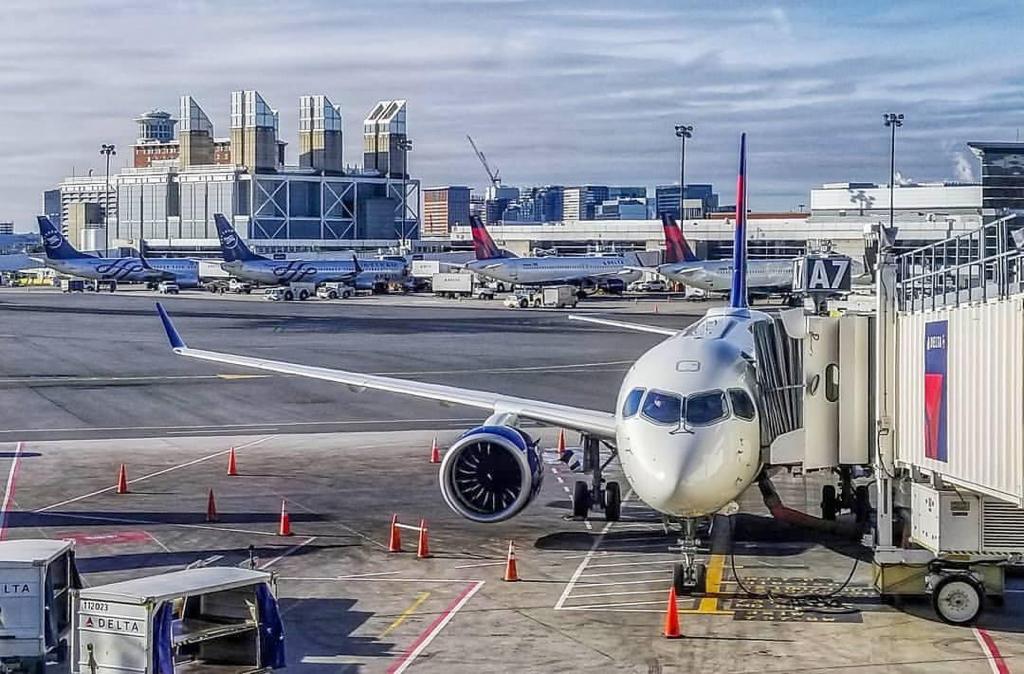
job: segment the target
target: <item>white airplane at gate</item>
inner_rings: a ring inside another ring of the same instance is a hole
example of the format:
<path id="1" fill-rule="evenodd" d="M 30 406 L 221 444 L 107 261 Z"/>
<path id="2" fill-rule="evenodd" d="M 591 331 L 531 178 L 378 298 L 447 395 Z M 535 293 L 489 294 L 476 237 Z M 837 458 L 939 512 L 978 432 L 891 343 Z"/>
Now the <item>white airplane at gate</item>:
<path id="1" fill-rule="evenodd" d="M 703 590 L 704 566 L 694 562 L 696 519 L 715 514 L 736 501 L 762 471 L 758 410 L 755 404 L 755 360 L 751 325 L 770 316 L 748 308 L 746 278 L 746 134 L 742 134 L 737 188 L 734 268 L 730 306 L 710 309 L 701 320 L 682 330 L 580 317 L 574 319 L 664 335 L 668 338 L 642 355 L 624 377 L 613 413 L 482 391 L 209 351 L 187 347 L 161 305 L 156 305 L 173 351 L 181 356 L 342 383 L 354 390 L 374 389 L 484 409 L 490 414 L 483 424 L 462 434 L 445 454 L 440 470 L 440 488 L 446 503 L 460 515 L 477 522 L 498 522 L 516 515 L 538 495 L 545 467 L 537 442 L 518 424 L 526 419 L 578 431 L 584 436 L 584 462 L 593 472 L 592 484 L 577 481 L 573 504 L 574 514 L 586 516 L 591 507 L 603 508 L 608 521 L 618 519 L 621 502 L 620 486 L 601 477 L 600 443 L 613 445 L 630 486 L 637 497 L 671 521 L 682 525 L 682 562 L 676 566 L 675 582 L 679 591 Z"/>

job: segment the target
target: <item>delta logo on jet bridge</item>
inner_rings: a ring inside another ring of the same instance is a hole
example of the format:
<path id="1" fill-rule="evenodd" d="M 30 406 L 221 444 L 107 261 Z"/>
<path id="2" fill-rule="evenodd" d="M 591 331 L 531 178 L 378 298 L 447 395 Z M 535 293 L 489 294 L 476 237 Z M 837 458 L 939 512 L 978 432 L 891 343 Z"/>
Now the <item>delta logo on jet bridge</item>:
<path id="1" fill-rule="evenodd" d="M 925 323 L 924 378 L 924 405 L 925 457 L 944 462 L 948 461 L 947 452 L 947 382 L 948 346 L 948 322 L 944 320 Z"/>

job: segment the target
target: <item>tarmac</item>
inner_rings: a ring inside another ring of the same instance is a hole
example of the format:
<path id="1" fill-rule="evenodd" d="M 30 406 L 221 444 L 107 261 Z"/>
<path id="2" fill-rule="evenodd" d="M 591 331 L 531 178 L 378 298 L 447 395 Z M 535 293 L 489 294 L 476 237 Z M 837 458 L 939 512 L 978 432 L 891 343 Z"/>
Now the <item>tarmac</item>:
<path id="1" fill-rule="evenodd" d="M 925 600 L 889 607 L 874 594 L 866 549 L 855 540 L 826 537 L 771 520 L 755 489 L 744 495 L 739 515 L 717 518 L 705 541 L 710 586 L 708 596 L 679 599 L 683 639 L 666 640 L 660 634 L 675 556 L 657 515 L 630 497 L 618 523 L 568 518 L 573 474 L 564 466 L 550 464 L 539 496 L 518 518 L 492 526 L 466 522 L 443 505 L 429 451 L 434 436 L 444 450 L 479 414 L 291 378 L 246 378 L 242 371 L 216 371 L 169 354 L 148 293 L 69 297 L 53 293 L 2 291 L 0 303 L 0 429 L 0 476 L 7 475 L 7 509 L 0 516 L 0 538 L 73 538 L 85 582 L 92 585 L 183 568 L 190 563 L 250 564 L 275 572 L 285 625 L 288 672 L 671 671 L 734 672 L 1011 672 L 1024 650 L 1020 581 L 1012 578 L 1005 606 L 987 611 L 977 628 L 954 628 L 937 621 Z M 362 298 L 352 303 L 274 305 L 243 298 L 182 297 L 165 302 L 186 340 L 194 346 L 499 390 L 609 409 L 628 362 L 658 338 L 564 321 L 564 311 L 524 311 L 422 298 Z M 707 305 L 649 300 L 593 303 L 593 310 L 641 322 L 680 326 Z M 785 504 L 816 514 L 820 478 L 775 476 Z M 412 526 L 426 520 L 432 557 L 417 560 L 415 531 L 403 530 L 403 554 L 386 552 L 391 515 Z M 508 541 L 515 541 L 520 582 L 502 582 Z M 276 535 L 282 499 L 290 511 L 294 536 Z M 113 493 L 119 464 L 127 464 L 130 494 Z M 208 489 L 216 495 L 218 520 L 205 521 Z M 237 451 L 240 476 L 226 476 L 227 453 Z M 556 429 L 534 428 L 546 447 L 555 446 Z"/>

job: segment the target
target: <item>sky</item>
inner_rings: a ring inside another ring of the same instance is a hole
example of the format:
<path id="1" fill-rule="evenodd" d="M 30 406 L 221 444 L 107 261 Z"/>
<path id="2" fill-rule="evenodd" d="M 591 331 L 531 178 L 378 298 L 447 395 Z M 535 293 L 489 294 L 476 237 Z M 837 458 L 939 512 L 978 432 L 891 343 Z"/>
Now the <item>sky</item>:
<path id="1" fill-rule="evenodd" d="M 461 184 L 482 187 L 488 181 L 464 136 L 471 134 L 508 184 L 597 184 L 653 186 L 678 181 L 679 146 L 672 126 L 692 123 L 693 137 L 687 144 L 687 182 L 712 182 L 732 204 L 739 133 L 748 132 L 750 207 L 757 211 L 791 209 L 808 202 L 810 188 L 825 182 L 888 181 L 888 138 L 881 116 L 890 109 L 907 115 L 897 141 L 897 166 L 904 177 L 921 181 L 977 178 L 978 164 L 964 145 L 969 140 L 1016 140 L 1024 123 L 1024 78 L 1020 37 L 1024 6 L 1019 1 L 923 2 L 695 2 L 656 0 L 561 2 L 557 0 L 391 0 L 385 3 L 344 0 L 165 0 L 161 2 L 33 0 L 4 0 L 0 39 L 0 221 L 14 220 L 19 230 L 31 229 L 45 190 L 74 173 L 103 172 L 99 144 L 116 143 L 115 169 L 129 161 L 136 115 L 157 107 L 177 114 L 180 95 L 194 95 L 214 123 L 216 136 L 229 136 L 230 91 L 255 88 L 280 112 L 281 138 L 289 143 L 288 163 L 297 163 L 297 109 L 299 95 L 324 93 L 343 108 L 346 163 L 361 163 L 362 119 L 378 99 L 407 98 L 411 171 L 424 185 Z"/>

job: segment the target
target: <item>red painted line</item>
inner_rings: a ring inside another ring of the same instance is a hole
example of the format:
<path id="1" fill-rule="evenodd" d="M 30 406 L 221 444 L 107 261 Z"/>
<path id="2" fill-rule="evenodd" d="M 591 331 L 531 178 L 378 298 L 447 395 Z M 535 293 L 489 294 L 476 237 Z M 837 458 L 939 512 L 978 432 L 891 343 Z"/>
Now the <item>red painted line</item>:
<path id="1" fill-rule="evenodd" d="M 991 668 L 995 674 L 1010 674 L 1010 670 L 991 635 L 986 630 L 979 628 L 974 628 L 975 635 L 985 654 Z"/>
<path id="2" fill-rule="evenodd" d="M 20 462 L 23 446 L 23 442 L 18 442 L 16 446 L 15 454 L 11 464 L 2 505 L 0 505 L 0 540 L 6 540 L 9 519 L 9 514 L 10 508 L 13 503 L 17 478 L 20 468 Z"/>
<path id="3" fill-rule="evenodd" d="M 118 544 L 147 541 L 153 540 L 148 531 L 126 531 L 124 532 L 118 532 L 101 534 L 99 533 L 73 533 L 59 534 L 58 538 L 74 540 L 77 545 Z"/>
<path id="4" fill-rule="evenodd" d="M 454 615 L 483 585 L 483 581 L 477 581 L 471 583 L 461 592 L 452 601 L 438 617 L 425 629 L 399 658 L 392 662 L 387 670 L 387 674 L 399 674 L 405 670 L 420 653 L 451 619 Z"/>

